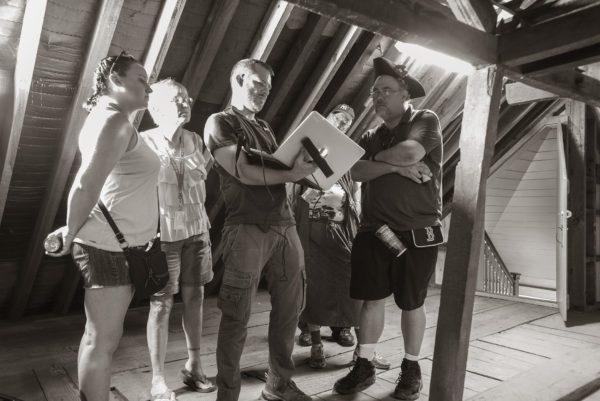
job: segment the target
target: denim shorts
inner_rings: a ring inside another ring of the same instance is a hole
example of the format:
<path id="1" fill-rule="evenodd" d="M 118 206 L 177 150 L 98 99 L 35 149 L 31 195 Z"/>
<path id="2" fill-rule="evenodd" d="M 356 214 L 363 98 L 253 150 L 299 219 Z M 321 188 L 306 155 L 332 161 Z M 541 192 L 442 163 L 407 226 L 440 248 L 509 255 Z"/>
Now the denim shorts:
<path id="1" fill-rule="evenodd" d="M 78 243 L 74 243 L 72 247 L 72 257 L 83 278 L 84 284 L 84 288 L 99 288 L 115 286 L 132 285 L 129 272 L 129 267 L 123 252 L 115 252 L 103 250 L 87 245 Z"/>
<path id="2" fill-rule="evenodd" d="M 156 293 L 155 296 L 172 295 L 179 292 L 179 286 L 200 287 L 211 281 L 213 277 L 212 264 L 212 257 L 210 237 L 209 233 L 207 232 L 201 234 L 192 236 L 183 240 L 170 242 L 161 242 L 161 249 L 166 255 L 169 272 L 169 281 L 163 290 Z"/>

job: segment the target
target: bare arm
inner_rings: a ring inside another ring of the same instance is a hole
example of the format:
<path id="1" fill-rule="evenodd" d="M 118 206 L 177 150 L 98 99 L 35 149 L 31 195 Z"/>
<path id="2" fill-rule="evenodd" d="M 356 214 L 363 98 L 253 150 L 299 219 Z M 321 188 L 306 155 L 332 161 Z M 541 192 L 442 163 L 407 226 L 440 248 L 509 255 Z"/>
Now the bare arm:
<path id="1" fill-rule="evenodd" d="M 423 183 L 429 180 L 432 174 L 427 165 L 423 162 L 417 162 L 407 166 L 398 166 L 382 162 L 374 161 L 360 160 L 351 169 L 352 180 L 360 182 L 367 182 L 386 174 L 398 174 L 417 183 Z"/>
<path id="2" fill-rule="evenodd" d="M 246 185 L 273 185 L 297 181 L 313 173 L 317 167 L 312 161 L 305 160 L 306 154 L 301 150 L 295 160 L 291 170 L 280 170 L 259 166 L 251 165 L 244 154 L 240 153 L 238 160 L 235 160 L 237 145 L 232 145 L 219 148 L 214 151 L 215 160 L 231 175 L 235 177 L 242 183 Z M 239 177 L 235 174 L 236 164 Z"/>
<path id="3" fill-rule="evenodd" d="M 407 139 L 387 149 L 381 151 L 376 154 L 374 158 L 377 161 L 388 163 L 397 166 L 409 166 L 414 164 L 423 159 L 426 154 L 425 148 L 418 142 L 412 139 Z"/>
<path id="4" fill-rule="evenodd" d="M 135 130 L 125 117 L 119 114 L 115 114 L 108 119 L 99 131 L 98 135 L 90 140 L 90 145 L 94 148 L 82 156 L 82 164 L 75 178 L 69 194 L 67 214 L 67 225 L 57 230 L 63 237 L 63 247 L 61 252 L 51 256 L 61 256 L 70 252 L 70 246 L 73 239 L 89 215 L 93 207 L 97 202 L 102 188 L 107 177 L 118 161 L 126 151 Z"/>

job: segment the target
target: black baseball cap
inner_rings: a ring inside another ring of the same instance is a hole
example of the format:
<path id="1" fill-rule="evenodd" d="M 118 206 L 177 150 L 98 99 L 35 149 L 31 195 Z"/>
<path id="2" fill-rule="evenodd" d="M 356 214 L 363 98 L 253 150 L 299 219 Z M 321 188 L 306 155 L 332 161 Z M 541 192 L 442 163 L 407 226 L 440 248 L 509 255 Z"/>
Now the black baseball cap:
<path id="1" fill-rule="evenodd" d="M 374 74 L 374 79 L 382 75 L 388 75 L 404 81 L 407 87 L 411 99 L 423 97 L 426 94 L 424 88 L 418 80 L 408 74 L 406 66 L 402 65 L 396 65 L 388 59 L 383 57 L 379 57 L 374 59 L 373 58 Z"/>

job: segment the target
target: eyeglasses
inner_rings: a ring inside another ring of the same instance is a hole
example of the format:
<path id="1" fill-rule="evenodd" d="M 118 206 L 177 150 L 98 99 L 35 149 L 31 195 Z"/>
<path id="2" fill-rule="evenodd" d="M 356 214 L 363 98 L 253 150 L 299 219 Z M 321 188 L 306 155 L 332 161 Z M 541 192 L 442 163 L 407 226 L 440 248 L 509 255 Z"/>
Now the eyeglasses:
<path id="1" fill-rule="evenodd" d="M 123 56 L 128 57 L 132 57 L 124 50 L 121 51 L 121 52 L 115 59 L 111 65 L 109 71 L 108 76 L 110 76 L 113 72 L 114 69 L 117 64 L 119 59 Z"/>
<path id="2" fill-rule="evenodd" d="M 393 93 L 400 92 L 404 89 L 396 90 L 394 90 L 390 88 L 384 88 L 380 90 L 378 89 L 371 89 L 369 93 L 372 98 L 379 96 L 386 97 L 390 96 Z"/>
<path id="3" fill-rule="evenodd" d="M 188 106 L 193 104 L 193 98 L 191 97 L 186 97 L 179 95 L 175 97 L 174 97 L 172 101 L 172 102 L 177 104 L 180 105 L 184 104 L 188 105 Z"/>

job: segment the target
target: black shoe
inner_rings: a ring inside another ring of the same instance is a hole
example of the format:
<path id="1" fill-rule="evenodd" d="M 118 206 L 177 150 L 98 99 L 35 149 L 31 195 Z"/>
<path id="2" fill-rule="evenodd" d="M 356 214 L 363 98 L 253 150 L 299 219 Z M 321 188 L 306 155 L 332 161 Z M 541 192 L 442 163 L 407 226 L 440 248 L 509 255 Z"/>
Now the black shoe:
<path id="1" fill-rule="evenodd" d="M 356 393 L 365 389 L 374 384 L 376 379 L 375 368 L 371 362 L 364 358 L 359 357 L 350 372 L 344 377 L 335 382 L 334 389 L 338 394 L 349 394 Z"/>
<path id="2" fill-rule="evenodd" d="M 349 347 L 354 346 L 355 342 L 354 341 L 354 337 L 350 331 L 350 328 L 332 328 L 332 333 L 331 340 L 338 343 L 340 345 L 345 347 Z"/>
<path id="3" fill-rule="evenodd" d="M 423 384 L 422 383 L 420 366 L 417 361 L 410 361 L 404 358 L 401 365 L 401 373 L 397 381 L 397 385 L 393 394 L 394 398 L 402 400 L 418 400 Z"/>

